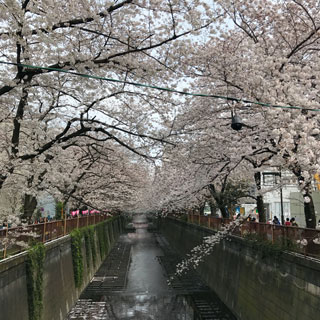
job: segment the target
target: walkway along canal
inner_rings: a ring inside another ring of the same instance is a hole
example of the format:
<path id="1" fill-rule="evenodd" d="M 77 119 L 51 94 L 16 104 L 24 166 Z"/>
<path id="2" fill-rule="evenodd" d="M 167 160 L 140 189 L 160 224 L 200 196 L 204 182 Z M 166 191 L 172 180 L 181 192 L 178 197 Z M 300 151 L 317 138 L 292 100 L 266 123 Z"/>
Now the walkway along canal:
<path id="1" fill-rule="evenodd" d="M 199 278 L 196 273 L 192 271 L 180 278 L 174 280 L 169 286 L 167 280 L 174 274 L 176 264 L 182 259 L 168 244 L 164 237 L 157 232 L 149 231 L 146 216 L 135 216 L 133 223 L 136 231 L 122 235 L 87 287 L 82 293 L 79 299 L 67 316 L 67 320 L 82 319 L 154 319 L 158 320 L 201 319 L 231 320 L 236 319 L 219 299 Z"/>

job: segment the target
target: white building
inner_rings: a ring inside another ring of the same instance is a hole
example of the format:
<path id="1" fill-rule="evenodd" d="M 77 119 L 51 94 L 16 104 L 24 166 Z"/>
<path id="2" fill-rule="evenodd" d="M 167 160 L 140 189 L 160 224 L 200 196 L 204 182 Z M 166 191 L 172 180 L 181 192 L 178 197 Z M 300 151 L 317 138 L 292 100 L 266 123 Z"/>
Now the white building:
<path id="1" fill-rule="evenodd" d="M 290 205 L 292 193 L 299 193 L 296 177 L 291 173 L 287 171 L 277 171 L 272 170 L 268 171 L 264 171 L 262 174 L 262 189 L 265 193 L 264 194 L 264 200 L 267 218 L 272 220 L 275 215 L 281 220 L 282 212 L 283 211 L 284 220 L 292 217 Z"/>
<path id="2" fill-rule="evenodd" d="M 274 216 L 277 216 L 281 222 L 282 209 L 283 213 L 284 219 L 294 217 L 300 227 L 305 227 L 304 203 L 302 195 L 298 187 L 297 178 L 289 171 L 277 171 L 276 168 L 271 168 L 262 173 L 262 178 L 261 183 L 267 219 L 273 219 Z M 316 213 L 317 221 L 320 219 L 320 185 L 315 181 L 315 189 L 312 195 Z M 256 203 L 246 203 L 241 206 L 245 208 L 246 214 L 254 210 L 256 207 Z"/>

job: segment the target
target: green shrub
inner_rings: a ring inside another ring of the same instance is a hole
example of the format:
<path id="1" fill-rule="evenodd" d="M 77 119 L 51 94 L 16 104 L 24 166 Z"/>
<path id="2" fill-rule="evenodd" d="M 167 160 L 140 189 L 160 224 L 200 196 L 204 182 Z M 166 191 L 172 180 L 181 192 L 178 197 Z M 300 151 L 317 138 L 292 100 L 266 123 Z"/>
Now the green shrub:
<path id="1" fill-rule="evenodd" d="M 244 240 L 251 244 L 254 249 L 256 249 L 262 259 L 263 258 L 269 257 L 278 258 L 286 249 L 284 245 L 283 247 L 283 244 L 279 242 L 272 243 L 271 241 L 264 239 L 261 235 L 254 233 L 249 233 L 244 236 Z"/>
<path id="2" fill-rule="evenodd" d="M 98 224 L 97 223 L 96 228 L 98 239 L 100 252 L 100 256 L 102 260 L 105 256 L 107 252 L 107 246 L 108 248 L 107 240 L 106 227 L 108 223 L 106 222 L 102 222 Z"/>
<path id="3" fill-rule="evenodd" d="M 82 232 L 78 229 L 76 229 L 71 232 L 71 242 L 72 256 L 74 275 L 75 286 L 80 289 L 83 279 L 83 260 L 81 246 L 82 248 Z"/>
<path id="4" fill-rule="evenodd" d="M 37 243 L 31 247 L 28 251 L 28 258 L 26 262 L 26 268 L 27 286 L 28 298 L 29 320 L 40 320 L 42 312 L 43 306 L 43 270 L 45 255 L 45 246 L 41 243 Z"/>
<path id="5" fill-rule="evenodd" d="M 186 222 L 188 221 L 188 215 L 186 214 L 182 214 L 184 215 L 179 216 L 179 219 Z"/>
<path id="6" fill-rule="evenodd" d="M 63 218 L 62 215 L 62 208 L 65 215 L 66 213 L 66 204 L 64 202 L 60 201 L 56 201 L 55 208 L 55 219 L 59 220 Z"/>
<path id="7" fill-rule="evenodd" d="M 82 239 L 84 238 L 85 242 L 86 258 L 88 268 L 91 264 L 91 256 L 92 258 L 92 263 L 95 267 L 97 259 L 97 251 L 95 241 L 95 233 L 96 233 L 98 241 L 101 260 L 102 258 L 103 260 L 108 252 L 109 245 L 108 232 L 112 232 L 111 218 L 110 220 L 102 222 L 96 225 L 74 230 L 71 233 L 71 244 L 73 265 L 75 285 L 77 288 L 81 287 L 83 280 L 83 269 L 84 271 L 82 252 L 81 250 L 82 246 Z"/>
<path id="8" fill-rule="evenodd" d="M 86 258 L 87 267 L 89 268 L 91 264 L 91 247 L 90 240 L 89 229 L 88 227 L 84 227 L 82 231 L 84 238 L 85 242 Z"/>
<path id="9" fill-rule="evenodd" d="M 95 266 L 96 264 L 96 252 L 95 237 L 95 233 L 94 228 L 93 226 L 89 226 L 88 229 L 89 238 L 91 251 L 93 265 Z"/>

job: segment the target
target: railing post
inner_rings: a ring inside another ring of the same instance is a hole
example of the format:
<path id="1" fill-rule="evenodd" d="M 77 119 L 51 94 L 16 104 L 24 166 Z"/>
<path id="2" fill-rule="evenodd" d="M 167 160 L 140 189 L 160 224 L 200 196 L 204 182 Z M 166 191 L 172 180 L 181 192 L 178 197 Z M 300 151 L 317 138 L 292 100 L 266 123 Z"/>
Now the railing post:
<path id="1" fill-rule="evenodd" d="M 208 216 L 207 218 L 208 220 L 208 228 L 211 228 L 211 217 Z"/>
<path id="2" fill-rule="evenodd" d="M 43 237 L 42 242 L 45 243 L 45 239 L 46 227 L 46 219 L 44 219 L 43 232 Z"/>
<path id="3" fill-rule="evenodd" d="M 66 234 L 67 221 L 66 216 L 67 216 L 65 212 L 64 219 L 64 237 Z"/>
<path id="4" fill-rule="evenodd" d="M 79 225 L 80 213 L 77 215 L 77 230 L 79 227 Z"/>
<path id="5" fill-rule="evenodd" d="M 3 260 L 4 259 L 6 258 L 7 248 L 8 234 L 8 222 L 7 225 L 6 232 L 5 241 L 6 239 L 5 244 L 3 256 Z"/>
<path id="6" fill-rule="evenodd" d="M 199 227 L 201 223 L 200 217 L 201 219 L 201 216 L 199 212 L 198 219 L 198 223 Z"/>

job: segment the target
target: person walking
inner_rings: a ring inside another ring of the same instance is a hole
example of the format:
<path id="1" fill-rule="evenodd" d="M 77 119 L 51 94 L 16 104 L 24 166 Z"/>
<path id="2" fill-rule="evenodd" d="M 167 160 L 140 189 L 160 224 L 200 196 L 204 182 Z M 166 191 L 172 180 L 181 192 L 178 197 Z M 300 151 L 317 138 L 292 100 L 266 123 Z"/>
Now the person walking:
<path id="1" fill-rule="evenodd" d="M 291 226 L 291 223 L 288 217 L 287 219 L 286 217 L 285 226 Z"/>

